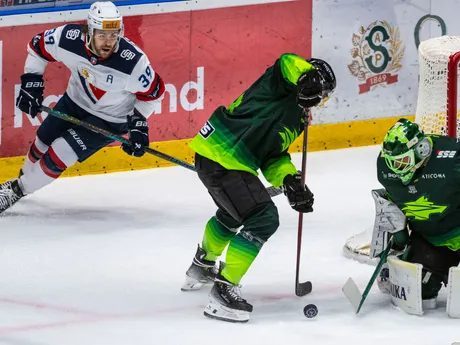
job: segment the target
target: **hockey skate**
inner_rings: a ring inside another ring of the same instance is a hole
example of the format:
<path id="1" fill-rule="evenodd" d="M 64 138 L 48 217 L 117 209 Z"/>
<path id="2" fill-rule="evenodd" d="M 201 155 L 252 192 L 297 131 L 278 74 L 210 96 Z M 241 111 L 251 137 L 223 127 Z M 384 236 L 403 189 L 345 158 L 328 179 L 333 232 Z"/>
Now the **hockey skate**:
<path id="1" fill-rule="evenodd" d="M 0 185 L 0 213 L 1 213 L 12 206 L 24 196 L 22 191 L 19 185 L 19 179 L 15 179 L 6 182 Z"/>
<path id="2" fill-rule="evenodd" d="M 181 289 L 183 291 L 193 291 L 201 289 L 203 286 L 208 285 L 214 283 L 214 280 L 218 272 L 215 261 L 204 260 L 205 255 L 206 257 L 206 252 L 198 245 L 197 251 L 194 258 L 192 263 L 186 273 L 186 279 Z"/>
<path id="3" fill-rule="evenodd" d="M 209 302 L 204 311 L 204 316 L 211 318 L 224 321 L 238 323 L 244 323 L 249 321 L 250 315 L 254 307 L 241 297 L 240 285 L 233 284 L 227 280 L 222 275 L 218 274 L 215 280 L 214 286 L 209 294 Z"/>
<path id="4" fill-rule="evenodd" d="M 376 280 L 377 284 L 378 287 L 381 292 L 390 294 L 391 292 L 391 284 L 389 278 L 389 271 L 388 264 L 384 263 L 380 272 L 379 276 Z"/>

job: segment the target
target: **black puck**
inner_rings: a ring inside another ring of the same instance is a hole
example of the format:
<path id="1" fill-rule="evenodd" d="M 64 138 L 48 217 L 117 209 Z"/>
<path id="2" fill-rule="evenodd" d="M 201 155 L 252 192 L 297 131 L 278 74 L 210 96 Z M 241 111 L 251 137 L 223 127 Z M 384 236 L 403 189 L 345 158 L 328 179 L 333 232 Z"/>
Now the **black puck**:
<path id="1" fill-rule="evenodd" d="M 313 304 L 309 304 L 305 306 L 303 312 L 304 310 L 304 315 L 308 318 L 313 318 L 317 316 L 318 312 L 318 308 Z"/>

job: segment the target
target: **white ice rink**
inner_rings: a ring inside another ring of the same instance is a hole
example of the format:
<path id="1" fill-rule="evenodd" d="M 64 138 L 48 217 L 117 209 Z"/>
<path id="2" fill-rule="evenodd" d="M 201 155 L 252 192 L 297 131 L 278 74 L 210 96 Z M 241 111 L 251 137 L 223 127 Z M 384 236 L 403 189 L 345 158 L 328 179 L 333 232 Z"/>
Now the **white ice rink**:
<path id="1" fill-rule="evenodd" d="M 208 319 L 203 316 L 208 290 L 185 293 L 180 291 L 185 272 L 191 262 L 206 222 L 215 212 L 214 204 L 194 173 L 179 167 L 61 179 L 33 195 L 26 197 L 0 218 L 0 344 L 19 345 L 193 345 L 203 344 L 227 345 L 283 345 L 364 344 L 447 345 L 460 340 L 460 320 L 449 319 L 445 313 L 445 293 L 440 296 L 441 309 L 428 312 L 422 317 L 409 316 L 391 306 L 388 297 L 374 288 L 359 315 L 355 315 L 351 306 L 340 289 L 350 275 L 363 290 L 374 268 L 342 257 L 342 246 L 348 237 L 372 225 L 375 208 L 369 190 L 379 186 L 376 178 L 375 165 L 378 146 L 361 148 L 321 152 L 308 154 L 307 183 L 315 194 L 315 212 L 305 216 L 301 279 L 313 281 L 313 293 L 302 298 L 294 296 L 295 259 L 297 232 L 297 214 L 289 206 L 284 196 L 274 198 L 280 213 L 281 227 L 265 246 L 242 282 L 244 297 L 255 306 L 249 324 L 233 324 Z M 303 316 L 303 307 L 310 303 L 317 304 L 319 315 L 310 321 Z M 300 168 L 300 154 L 292 157 Z"/>

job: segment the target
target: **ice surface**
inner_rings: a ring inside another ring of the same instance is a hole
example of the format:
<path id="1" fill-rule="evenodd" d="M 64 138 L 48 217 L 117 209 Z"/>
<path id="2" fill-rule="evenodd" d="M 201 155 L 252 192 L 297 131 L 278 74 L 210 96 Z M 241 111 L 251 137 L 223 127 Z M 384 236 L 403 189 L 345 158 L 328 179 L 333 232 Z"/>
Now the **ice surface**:
<path id="1" fill-rule="evenodd" d="M 460 341 L 460 320 L 449 319 L 445 313 L 445 294 L 441 295 L 441 309 L 427 312 L 423 317 L 409 316 L 391 306 L 388 297 L 374 288 L 357 317 L 341 291 L 342 286 L 351 275 L 362 291 L 375 268 L 342 257 L 342 246 L 348 237 L 372 225 L 375 210 L 369 190 L 379 186 L 376 178 L 375 163 L 378 146 L 309 153 L 307 182 L 315 196 L 315 212 L 304 217 L 304 240 L 302 250 L 301 280 L 312 280 L 313 293 L 302 298 L 294 296 L 297 215 L 288 205 L 284 196 L 274 198 L 281 217 L 281 227 L 265 246 L 242 282 L 244 297 L 255 306 L 249 324 L 231 324 L 208 319 L 203 316 L 208 290 L 184 293 L 180 291 L 184 276 L 201 238 L 205 223 L 215 212 L 215 205 L 194 173 L 179 167 L 61 179 L 21 201 L 0 218 L 0 344 L 23 345 L 123 345 L 214 344 L 218 345 L 371 344 L 439 345 Z M 310 321 L 303 316 L 303 307 L 310 303 L 317 304 L 319 315 Z M 300 168 L 300 155 L 295 154 L 292 158 Z"/>

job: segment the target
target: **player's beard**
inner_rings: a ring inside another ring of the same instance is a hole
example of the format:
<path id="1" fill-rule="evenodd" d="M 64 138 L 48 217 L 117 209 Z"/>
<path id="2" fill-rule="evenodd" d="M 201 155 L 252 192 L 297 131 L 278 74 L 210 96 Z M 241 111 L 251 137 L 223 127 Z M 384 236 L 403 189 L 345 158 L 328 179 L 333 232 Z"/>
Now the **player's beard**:
<path id="1" fill-rule="evenodd" d="M 109 57 L 113 52 L 115 47 L 115 44 L 112 45 L 104 44 L 102 46 L 97 49 L 96 50 L 97 55 L 102 58 L 105 59 Z"/>

